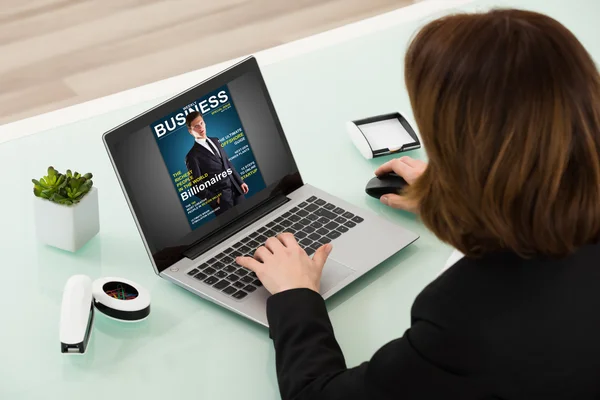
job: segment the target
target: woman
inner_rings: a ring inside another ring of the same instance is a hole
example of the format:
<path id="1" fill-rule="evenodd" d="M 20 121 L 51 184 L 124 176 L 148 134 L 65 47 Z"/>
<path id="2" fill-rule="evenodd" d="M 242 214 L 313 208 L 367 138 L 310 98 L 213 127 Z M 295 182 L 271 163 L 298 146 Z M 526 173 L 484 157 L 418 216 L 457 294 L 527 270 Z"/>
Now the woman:
<path id="1" fill-rule="evenodd" d="M 465 255 L 420 293 L 412 307 L 411 327 L 402 336 L 379 349 L 369 361 L 348 370 L 318 290 L 322 268 L 332 247 L 326 244 L 310 259 L 288 233 L 268 240 L 252 258 L 241 258 L 237 262 L 255 271 L 271 294 L 267 308 L 281 394 L 283 399 L 600 399 L 600 78 L 592 59 L 572 34 L 558 22 L 540 14 L 514 10 L 497 10 L 486 13 L 449 16 L 429 23 L 413 40 L 406 55 L 405 79 L 414 114 L 430 162 L 426 165 L 406 157 L 384 164 L 375 174 L 395 171 L 411 184 L 401 196 L 388 195 L 380 199 L 389 206 L 417 212 L 425 225 L 442 240 Z"/>

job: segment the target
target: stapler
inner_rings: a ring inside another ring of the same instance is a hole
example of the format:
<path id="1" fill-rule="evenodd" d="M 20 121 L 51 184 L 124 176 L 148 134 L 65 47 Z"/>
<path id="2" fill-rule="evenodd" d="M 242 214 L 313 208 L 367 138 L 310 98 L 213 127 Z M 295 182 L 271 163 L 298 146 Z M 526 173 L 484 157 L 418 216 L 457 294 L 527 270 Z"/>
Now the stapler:
<path id="1" fill-rule="evenodd" d="M 64 288 L 61 308 L 60 325 L 60 332 L 61 353 L 68 354 L 81 354 L 85 353 L 91 335 L 94 318 L 94 308 L 92 286 L 92 281 L 87 275 L 74 275 L 68 279 Z"/>

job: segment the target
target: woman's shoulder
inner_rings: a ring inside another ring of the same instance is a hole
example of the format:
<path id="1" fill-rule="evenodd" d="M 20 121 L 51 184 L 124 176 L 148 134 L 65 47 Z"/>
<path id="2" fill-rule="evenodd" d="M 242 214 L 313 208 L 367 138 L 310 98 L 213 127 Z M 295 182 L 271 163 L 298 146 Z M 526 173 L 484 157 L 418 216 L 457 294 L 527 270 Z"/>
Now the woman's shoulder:
<path id="1" fill-rule="evenodd" d="M 600 290 L 600 267 L 597 261 L 600 257 L 600 244 L 583 247 L 567 257 L 561 259 L 531 258 L 524 258 L 512 252 L 498 252 L 478 257 L 467 257 L 456 251 L 451 255 L 440 275 L 421 291 L 413 305 L 413 314 L 427 313 L 445 319 L 473 320 L 476 315 L 479 320 L 491 318 L 495 315 L 506 313 L 507 309 L 519 310 L 522 303 L 531 302 L 531 292 L 538 292 L 538 298 L 542 303 L 551 299 L 544 299 L 544 295 L 551 297 L 563 292 L 566 282 L 577 287 L 588 287 L 590 282 L 597 282 L 597 289 Z M 543 282 L 544 291 L 537 290 Z"/>

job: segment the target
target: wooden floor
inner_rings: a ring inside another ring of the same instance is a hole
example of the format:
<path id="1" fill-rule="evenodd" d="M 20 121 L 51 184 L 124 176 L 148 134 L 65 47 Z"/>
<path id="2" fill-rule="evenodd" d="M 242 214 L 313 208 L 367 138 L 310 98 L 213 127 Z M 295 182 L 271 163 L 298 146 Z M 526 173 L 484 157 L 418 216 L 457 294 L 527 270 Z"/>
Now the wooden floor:
<path id="1" fill-rule="evenodd" d="M 28 117 L 156 81 L 317 33 L 408 5 L 414 0 L 0 0 L 0 124 Z"/>

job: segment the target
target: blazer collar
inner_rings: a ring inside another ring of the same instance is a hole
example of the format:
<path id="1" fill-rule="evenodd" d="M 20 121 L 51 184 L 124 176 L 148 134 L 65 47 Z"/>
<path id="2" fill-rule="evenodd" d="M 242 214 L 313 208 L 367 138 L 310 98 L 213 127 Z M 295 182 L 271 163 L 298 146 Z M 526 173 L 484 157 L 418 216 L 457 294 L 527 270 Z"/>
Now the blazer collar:
<path id="1" fill-rule="evenodd" d="M 197 151 L 201 152 L 203 154 L 213 158 L 214 159 L 220 162 L 222 161 L 222 154 L 219 149 L 219 151 L 221 155 L 221 156 L 214 154 L 207 149 L 203 146 L 198 143 L 198 142 L 194 141 L 194 145 L 193 148 Z M 212 145 L 213 143 L 218 150 L 219 146 L 210 137 L 206 139 L 212 142 Z"/>

